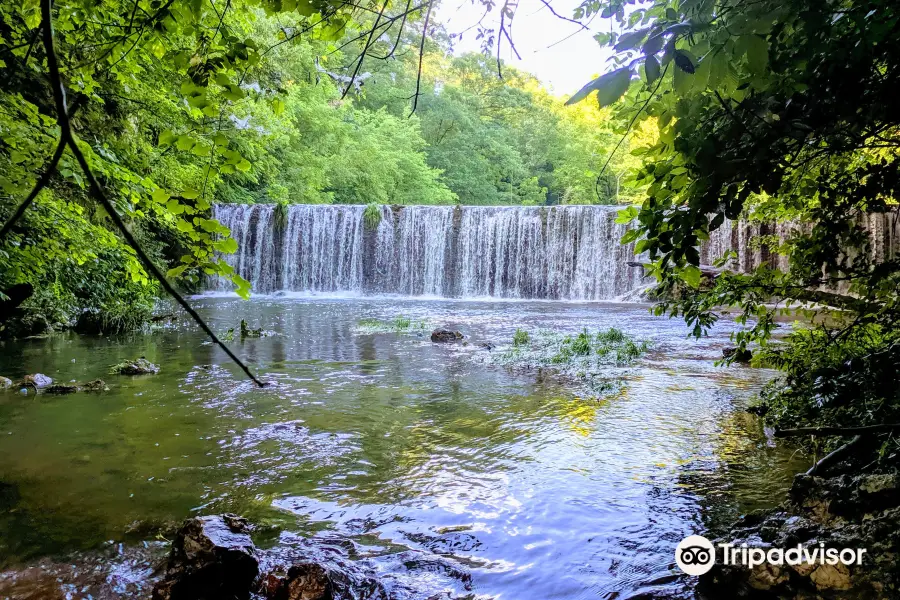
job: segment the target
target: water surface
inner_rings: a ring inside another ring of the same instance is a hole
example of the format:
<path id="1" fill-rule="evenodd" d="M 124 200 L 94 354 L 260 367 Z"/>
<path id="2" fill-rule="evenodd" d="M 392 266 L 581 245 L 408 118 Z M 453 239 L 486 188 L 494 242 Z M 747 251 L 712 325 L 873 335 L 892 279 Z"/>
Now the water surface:
<path id="1" fill-rule="evenodd" d="M 193 514 L 237 512 L 264 526 L 257 537 L 263 547 L 289 546 L 301 537 L 352 541 L 356 558 L 426 598 L 442 590 L 471 598 L 551 599 L 691 596 L 691 579 L 677 575 L 671 551 L 688 533 L 719 529 L 740 513 L 777 503 L 804 460 L 765 436 L 759 421 L 741 410 L 772 373 L 738 366 L 715 367 L 733 324 L 721 323 L 708 339 L 688 340 L 682 322 L 651 317 L 644 305 L 298 297 L 238 299 L 206 297 L 194 301 L 217 331 L 237 326 L 241 318 L 280 335 L 231 344 L 272 387 L 257 389 L 186 321 L 149 334 L 97 338 L 71 335 L 3 343 L 0 374 L 13 378 L 39 371 L 61 381 L 106 378 L 110 392 L 56 397 L 0 393 L 0 560 L 8 569 L 50 555 L 100 548 L 109 541 L 133 546 Z M 508 343 L 515 328 L 575 331 L 613 326 L 653 343 L 652 351 L 621 374 L 627 379 L 621 393 L 599 400 L 580 397 L 579 389 L 541 373 L 513 372 L 492 365 L 480 342 Z M 469 344 L 441 345 L 415 335 L 358 333 L 356 326 L 365 317 L 391 320 L 400 315 L 462 330 Z M 136 377 L 106 375 L 110 364 L 142 355 L 161 366 L 160 375 Z M 410 555 L 433 559 L 439 568 L 410 568 Z"/>

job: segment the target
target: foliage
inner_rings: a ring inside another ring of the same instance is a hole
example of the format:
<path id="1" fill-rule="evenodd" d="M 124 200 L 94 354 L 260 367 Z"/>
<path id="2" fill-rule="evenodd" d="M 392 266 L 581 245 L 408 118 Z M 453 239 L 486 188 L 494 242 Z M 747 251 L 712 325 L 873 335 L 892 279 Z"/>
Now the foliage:
<path id="1" fill-rule="evenodd" d="M 366 205 L 363 215 L 364 223 L 368 230 L 376 230 L 382 219 L 381 206 L 373 202 Z"/>
<path id="2" fill-rule="evenodd" d="M 637 180 L 649 185 L 642 207 L 628 215 L 637 225 L 623 241 L 637 241 L 636 251 L 647 252 L 653 263 L 650 269 L 666 287 L 680 279 L 696 291 L 657 306 L 657 312 L 683 316 L 697 336 L 717 320 L 719 306 L 739 306 L 744 329 L 735 338 L 742 350 L 749 344 L 766 344 L 775 326 L 774 317 L 784 304 L 820 301 L 845 311 L 827 334 L 794 334 L 788 342 L 798 346 L 782 366 L 802 390 L 792 388 L 793 398 L 813 398 L 814 381 L 799 375 L 818 372 L 821 359 L 847 363 L 864 337 L 896 329 L 900 315 L 900 263 L 895 255 L 880 256 L 861 225 L 861 215 L 896 210 L 900 116 L 892 107 L 900 81 L 899 6 L 886 0 L 758 0 L 718 0 L 660 1 L 643 4 L 622 0 L 586 0 L 577 11 L 582 16 L 598 13 L 616 20 L 619 30 L 601 38 L 615 52 L 616 73 L 642 76 L 627 94 L 604 78 L 587 85 L 628 99 L 617 110 L 659 122 L 660 140 L 646 151 Z M 708 289 L 699 288 L 699 244 L 714 230 L 740 218 L 804 224 L 768 251 L 789 257 L 788 271 L 767 264 L 750 273 L 726 272 Z M 828 419 L 824 407 L 793 414 L 798 421 Z M 884 335 L 863 345 L 872 356 L 889 350 Z M 849 383 L 863 372 L 854 368 L 831 375 Z M 839 336 L 822 356 L 814 354 L 827 344 L 825 337 Z M 879 398 L 890 403 L 889 388 Z"/>
<path id="3" fill-rule="evenodd" d="M 896 423 L 900 418 L 900 387 L 895 374 L 900 357 L 900 334 L 895 330 L 886 332 L 877 326 L 847 328 L 838 332 L 824 328 L 801 328 L 791 333 L 787 343 L 767 347 L 754 359 L 760 363 L 780 369 L 785 373 L 783 379 L 769 384 L 761 395 L 761 409 L 772 424 L 780 428 L 789 428 L 800 422 L 816 426 L 842 427 L 850 424 L 866 426 L 882 423 Z M 895 460 L 900 449 L 895 443 L 886 442 Z"/>
<path id="4" fill-rule="evenodd" d="M 276 225 L 283 227 L 288 203 L 433 204 L 527 204 L 631 201 L 634 197 L 620 184 L 636 166 L 630 154 L 619 152 L 609 173 L 598 180 L 599 165 L 611 151 L 622 123 L 595 109 L 566 107 L 526 74 L 508 68 L 502 81 L 482 56 L 449 57 L 449 42 L 440 29 L 419 27 L 427 5 L 350 5 L 334 0 L 296 3 L 264 0 L 190 1 L 112 0 L 101 5 L 85 0 L 62 0 L 52 5 L 56 44 L 77 142 L 119 214 L 171 280 L 191 291 L 208 276 L 230 278 L 241 296 L 249 295 L 249 286 L 220 256 L 237 251 L 237 242 L 209 211 L 214 202 L 277 202 Z M 87 308 L 118 327 L 135 325 L 147 316 L 158 287 L 88 195 L 82 173 L 67 150 L 52 181 L 0 245 L 0 290 L 28 281 L 40 292 L 22 308 L 34 317 L 63 328 Z M 46 53 L 40 41 L 40 4 L 30 1 L 0 6 L 0 212 L 7 218 L 34 185 L 59 135 L 47 78 Z M 419 36 L 428 37 L 422 57 L 396 51 L 398 43 L 419 46 Z M 417 112 L 410 116 L 410 89 Z"/>

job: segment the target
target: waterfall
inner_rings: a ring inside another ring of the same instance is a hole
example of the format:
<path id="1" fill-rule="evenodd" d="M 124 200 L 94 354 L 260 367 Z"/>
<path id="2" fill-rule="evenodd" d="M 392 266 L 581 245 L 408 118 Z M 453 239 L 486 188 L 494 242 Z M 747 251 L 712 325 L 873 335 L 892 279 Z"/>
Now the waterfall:
<path id="1" fill-rule="evenodd" d="M 642 270 L 625 264 L 634 260 L 633 246 L 618 243 L 628 227 L 614 222 L 620 206 L 564 206 L 542 207 L 504 206 L 381 206 L 381 220 L 375 229 L 366 228 L 363 217 L 364 205 L 290 205 L 285 223 L 277 222 L 274 205 L 241 205 L 223 204 L 214 206 L 214 216 L 228 228 L 240 247 L 237 253 L 223 257 L 239 275 L 250 281 L 255 294 L 279 291 L 340 292 L 362 294 L 396 294 L 418 296 L 519 298 L 524 299 L 611 300 L 642 285 Z M 765 236 L 787 237 L 794 225 L 727 221 L 700 246 L 701 264 L 711 264 L 729 250 L 737 254 L 730 267 L 746 271 L 768 262 L 787 269 L 787 257 L 773 254 L 756 242 Z M 898 236 L 897 221 L 889 214 L 867 216 L 866 227 L 873 235 L 873 256 L 893 255 Z M 211 284 L 214 289 L 232 289 L 229 283 L 218 279 Z"/>

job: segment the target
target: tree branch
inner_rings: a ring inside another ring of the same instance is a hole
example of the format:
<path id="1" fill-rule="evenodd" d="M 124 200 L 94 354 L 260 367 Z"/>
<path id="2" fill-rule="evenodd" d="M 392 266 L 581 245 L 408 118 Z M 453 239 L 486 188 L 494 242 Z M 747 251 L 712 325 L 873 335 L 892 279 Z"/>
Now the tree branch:
<path id="1" fill-rule="evenodd" d="M 57 152 L 60 157 L 66 145 L 70 148 L 81 168 L 88 180 L 91 193 L 101 204 L 126 241 L 134 250 L 146 268 L 160 283 L 167 293 L 173 297 L 211 339 L 217 345 L 239 366 L 250 379 L 260 387 L 265 386 L 236 355 L 226 346 L 219 339 L 199 315 L 173 287 L 145 252 L 130 232 L 98 182 L 74 137 L 67 109 L 65 88 L 61 79 L 58 61 L 54 46 L 54 36 L 52 24 L 52 0 L 41 0 L 41 10 L 43 25 L 43 41 L 47 57 L 47 63 L 60 130 L 60 144 Z M 156 16 L 174 1 L 170 1 L 156 12 Z M 31 194 L 35 196 L 46 183 L 37 187 Z M 49 169 L 44 176 L 49 179 Z M 11 221 L 9 228 L 16 221 Z"/>

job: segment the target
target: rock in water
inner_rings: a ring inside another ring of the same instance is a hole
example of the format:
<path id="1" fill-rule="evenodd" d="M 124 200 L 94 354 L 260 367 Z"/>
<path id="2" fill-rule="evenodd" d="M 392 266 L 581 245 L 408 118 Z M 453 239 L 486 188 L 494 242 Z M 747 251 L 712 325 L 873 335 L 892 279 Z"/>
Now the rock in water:
<path id="1" fill-rule="evenodd" d="M 111 372 L 124 375 L 131 375 L 154 374 L 159 373 L 159 367 L 143 357 L 135 360 L 125 361 L 116 365 L 111 368 Z"/>
<path id="2" fill-rule="evenodd" d="M 744 350 L 734 347 L 727 347 L 722 350 L 723 358 L 729 358 L 733 356 L 734 362 L 743 363 L 749 363 L 752 358 L 752 352 L 748 350 Z"/>
<path id="3" fill-rule="evenodd" d="M 50 386 L 53 382 L 52 378 L 40 373 L 26 375 L 22 380 L 19 385 L 25 387 L 29 386 L 40 389 Z"/>
<path id="4" fill-rule="evenodd" d="M 463 339 L 463 336 L 461 332 L 438 328 L 431 333 L 431 341 L 440 343 L 453 342 Z"/>
<path id="5" fill-rule="evenodd" d="M 109 391 L 109 388 L 106 384 L 102 379 L 97 379 L 91 381 L 84 384 L 80 387 L 83 391 L 98 392 Z"/>
<path id="6" fill-rule="evenodd" d="M 55 384 L 48 387 L 43 392 L 47 394 L 55 394 L 60 395 L 65 394 L 69 394 L 81 391 L 94 392 L 110 391 L 102 379 L 97 379 L 86 383 Z"/>
<path id="7" fill-rule="evenodd" d="M 50 394 L 59 394 L 57 395 L 70 394 L 79 391 L 79 387 L 74 384 L 57 384 L 49 386 L 45 389 L 45 393 Z"/>
<path id="8" fill-rule="evenodd" d="M 4 377 L 0 376 L 0 389 L 6 389 L 12 386 L 13 383 L 11 379 Z"/>
<path id="9" fill-rule="evenodd" d="M 193 518 L 186 521 L 176 535 L 169 558 L 164 579 L 153 588 L 153 600 L 229 600 L 249 598 L 252 585 L 259 572 L 259 564 L 255 547 L 249 535 L 247 521 L 235 515 L 215 515 Z"/>
<path id="10" fill-rule="evenodd" d="M 293 566 L 289 569 L 286 577 L 275 578 L 270 575 L 270 580 L 267 584 L 267 597 L 273 600 L 334 600 L 334 586 L 326 569 L 321 565 L 314 563 L 301 563 Z"/>

